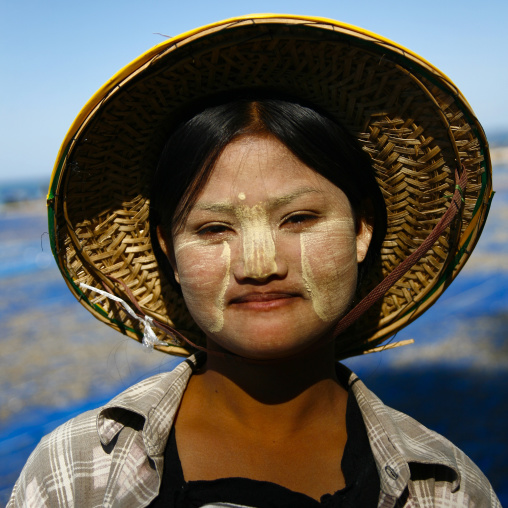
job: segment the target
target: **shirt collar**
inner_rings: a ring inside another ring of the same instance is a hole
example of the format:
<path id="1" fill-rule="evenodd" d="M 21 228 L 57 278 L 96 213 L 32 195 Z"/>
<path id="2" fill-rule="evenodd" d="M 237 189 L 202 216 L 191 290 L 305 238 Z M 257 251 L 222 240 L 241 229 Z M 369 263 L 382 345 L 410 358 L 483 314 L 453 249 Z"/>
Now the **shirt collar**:
<path id="1" fill-rule="evenodd" d="M 157 375 L 138 383 L 121 393 L 100 409 L 97 418 L 97 429 L 100 440 L 103 445 L 107 446 L 126 425 L 136 427 L 136 425 L 143 429 L 142 435 L 148 455 L 155 456 L 163 453 L 177 410 L 191 374 L 204 360 L 204 355 L 196 354 L 182 361 L 175 369 L 170 372 Z"/>
<path id="2" fill-rule="evenodd" d="M 460 487 L 460 472 L 449 442 L 409 417 L 386 406 L 344 365 L 338 364 L 337 373 L 340 380 L 347 380 L 347 385 L 357 400 L 364 420 L 380 478 L 381 489 L 388 495 L 398 497 L 403 493 L 410 479 L 410 463 L 444 466 L 451 469 L 454 473 L 453 491 Z M 118 433 L 127 425 L 133 426 L 138 425 L 143 429 L 143 438 L 148 455 L 152 457 L 162 455 L 182 397 L 193 371 L 204 363 L 205 355 L 199 353 L 184 360 L 173 371 L 155 376 L 136 384 L 120 394 L 100 409 L 97 418 L 97 430 L 102 444 L 106 446 L 110 444 Z"/>
<path id="3" fill-rule="evenodd" d="M 380 478 L 381 488 L 388 495 L 399 497 L 406 488 L 411 476 L 410 467 L 411 463 L 435 466 L 441 466 L 452 470 L 454 478 L 452 488 L 455 492 L 460 486 L 460 471 L 453 451 L 453 447 L 445 438 L 431 431 L 410 417 L 386 406 L 370 391 L 356 375 L 343 365 L 339 364 L 340 377 L 344 378 L 349 375 L 348 385 L 356 398 L 362 413 Z"/>

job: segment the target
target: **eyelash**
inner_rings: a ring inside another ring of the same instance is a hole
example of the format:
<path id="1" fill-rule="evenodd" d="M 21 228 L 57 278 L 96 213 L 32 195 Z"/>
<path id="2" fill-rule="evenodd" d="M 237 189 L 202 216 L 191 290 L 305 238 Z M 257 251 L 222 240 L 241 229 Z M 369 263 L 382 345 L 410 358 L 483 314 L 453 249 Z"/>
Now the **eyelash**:
<path id="1" fill-rule="evenodd" d="M 225 224 L 208 224 L 210 225 L 205 225 L 200 228 L 196 231 L 199 236 L 211 235 L 224 233 L 230 230 L 229 226 Z"/>
<path id="2" fill-rule="evenodd" d="M 308 222 L 314 221 L 318 219 L 318 215 L 314 213 L 310 212 L 297 212 L 285 218 L 284 218 L 281 224 L 283 227 L 285 224 L 292 225 L 301 225 Z"/>

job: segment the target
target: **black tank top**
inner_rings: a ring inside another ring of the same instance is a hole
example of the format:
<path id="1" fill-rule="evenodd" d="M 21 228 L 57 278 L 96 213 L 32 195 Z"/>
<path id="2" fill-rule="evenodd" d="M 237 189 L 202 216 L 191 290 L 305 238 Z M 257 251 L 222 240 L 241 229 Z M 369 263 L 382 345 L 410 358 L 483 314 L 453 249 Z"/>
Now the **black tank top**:
<path id="1" fill-rule="evenodd" d="M 153 508 L 169 507 L 176 508 L 198 508 L 215 503 L 221 503 L 226 506 L 236 505 L 252 508 L 310 508 L 314 507 L 341 508 L 359 507 L 368 508 L 377 506 L 380 489 L 379 478 L 361 413 L 354 395 L 350 391 L 346 414 L 346 424 L 348 437 L 341 464 L 347 487 L 332 494 L 324 494 L 320 502 L 302 493 L 296 492 L 271 482 L 259 481 L 243 478 L 227 478 L 208 481 L 185 481 L 178 453 L 174 427 L 171 431 L 165 450 L 164 470 L 159 494 L 149 506 Z"/>

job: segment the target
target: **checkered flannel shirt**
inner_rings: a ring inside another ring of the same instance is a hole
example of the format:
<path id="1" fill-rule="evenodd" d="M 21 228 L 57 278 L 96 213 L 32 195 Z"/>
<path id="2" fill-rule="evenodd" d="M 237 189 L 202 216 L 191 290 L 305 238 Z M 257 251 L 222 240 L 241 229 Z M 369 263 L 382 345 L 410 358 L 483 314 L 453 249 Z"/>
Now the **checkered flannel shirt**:
<path id="1" fill-rule="evenodd" d="M 171 372 L 157 375 L 130 388 L 100 409 L 86 412 L 62 425 L 42 440 L 30 457 L 15 485 L 8 507 L 120 507 L 125 508 L 147 506 L 158 494 L 163 466 L 164 450 L 175 415 L 189 379 L 199 357 L 190 357 Z M 379 507 L 501 507 L 487 479 L 466 455 L 443 437 L 429 430 L 411 418 L 384 405 L 353 373 L 349 373 L 349 384 L 362 412 L 380 479 Z"/>

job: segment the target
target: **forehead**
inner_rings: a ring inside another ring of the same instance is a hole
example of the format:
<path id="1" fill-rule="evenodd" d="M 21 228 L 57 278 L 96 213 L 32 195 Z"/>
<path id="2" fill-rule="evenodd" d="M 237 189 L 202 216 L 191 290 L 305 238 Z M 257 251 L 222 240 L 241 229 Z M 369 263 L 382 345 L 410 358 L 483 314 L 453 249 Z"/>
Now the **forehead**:
<path id="1" fill-rule="evenodd" d="M 343 195 L 341 191 L 332 183 L 299 160 L 288 148 L 275 138 L 271 136 L 243 136 L 228 144 L 219 157 L 207 183 L 197 201 L 220 200 L 262 201 L 284 195 L 312 193 L 326 194 Z"/>

